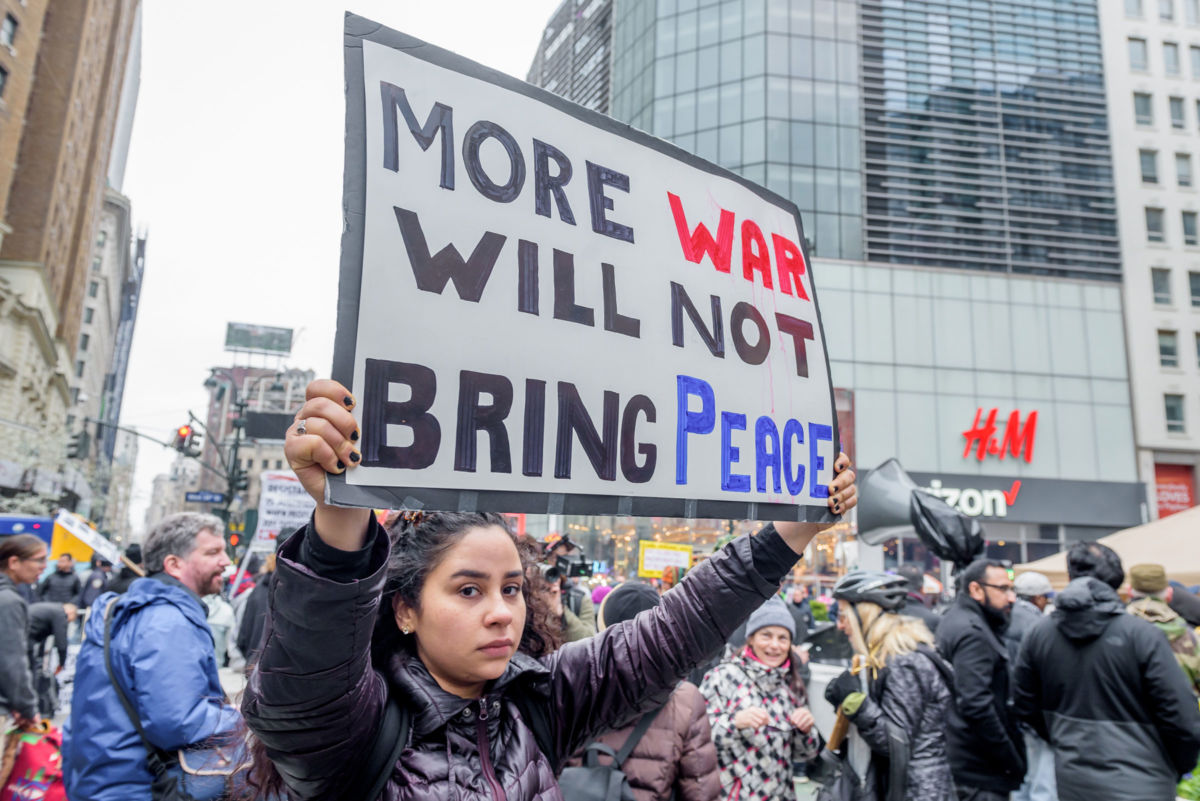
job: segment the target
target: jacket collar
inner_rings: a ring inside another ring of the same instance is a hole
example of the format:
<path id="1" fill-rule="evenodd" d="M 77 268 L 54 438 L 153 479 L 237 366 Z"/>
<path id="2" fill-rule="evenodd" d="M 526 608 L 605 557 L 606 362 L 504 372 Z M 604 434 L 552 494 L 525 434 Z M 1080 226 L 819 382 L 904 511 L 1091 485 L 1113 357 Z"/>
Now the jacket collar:
<path id="1" fill-rule="evenodd" d="M 203 607 L 203 601 L 195 592 L 176 578 L 164 572 L 149 574 L 148 578 L 163 583 L 163 584 L 181 589 Z"/>
<path id="2" fill-rule="evenodd" d="M 445 725 L 469 707 L 483 702 L 491 704 L 512 692 L 530 692 L 548 695 L 549 670 L 537 659 L 519 652 L 510 661 L 503 674 L 485 688 L 483 699 L 470 699 L 455 695 L 441 688 L 420 659 L 407 649 L 402 648 L 391 655 L 388 661 L 387 679 L 398 687 L 413 705 L 414 732 L 423 737 Z"/>
<path id="3" fill-rule="evenodd" d="M 985 637 L 999 656 L 1007 661 L 1008 653 L 1000 638 L 1006 626 L 997 628 L 992 621 L 992 617 L 986 613 L 981 604 L 964 592 L 960 592 L 955 601 L 955 606 L 963 611 L 972 623 L 985 633 Z"/>

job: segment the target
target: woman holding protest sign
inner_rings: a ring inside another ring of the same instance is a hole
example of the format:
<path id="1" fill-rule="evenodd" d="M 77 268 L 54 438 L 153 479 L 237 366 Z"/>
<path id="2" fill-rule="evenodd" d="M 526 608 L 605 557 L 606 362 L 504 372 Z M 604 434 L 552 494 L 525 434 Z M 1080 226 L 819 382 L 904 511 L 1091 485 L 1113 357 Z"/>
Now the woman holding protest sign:
<path id="1" fill-rule="evenodd" d="M 325 473 L 339 473 L 360 462 L 353 399 L 341 384 L 323 379 L 308 386 L 307 400 L 287 434 L 285 450 L 293 470 L 317 503 L 311 522 L 280 545 L 266 634 L 242 704 L 247 723 L 258 739 L 252 782 L 264 796 L 285 790 L 292 799 L 367 797 L 379 785 L 384 799 L 433 798 L 560 799 L 555 774 L 562 761 L 602 731 L 621 727 L 663 703 L 688 670 L 721 648 L 734 629 L 778 589 L 779 582 L 823 524 L 777 523 L 734 543 L 700 565 L 653 610 L 547 656 L 528 582 L 531 569 L 500 515 L 486 513 L 406 513 L 386 532 L 369 510 L 325 505 Z M 856 506 L 854 474 L 845 455 L 838 455 L 827 504 L 837 514 Z M 407 721 L 390 728 L 389 698 L 405 710 Z"/>

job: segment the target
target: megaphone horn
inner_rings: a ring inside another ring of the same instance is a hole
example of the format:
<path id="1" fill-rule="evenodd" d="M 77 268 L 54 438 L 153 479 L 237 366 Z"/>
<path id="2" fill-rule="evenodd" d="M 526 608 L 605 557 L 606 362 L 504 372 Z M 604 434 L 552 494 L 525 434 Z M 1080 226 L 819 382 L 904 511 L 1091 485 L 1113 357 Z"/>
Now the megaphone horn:
<path id="1" fill-rule="evenodd" d="M 857 509 L 858 539 L 868 545 L 878 545 L 890 539 L 913 533 L 910 512 L 911 495 L 918 486 L 894 457 L 868 472 L 858 483 L 859 500 Z"/>

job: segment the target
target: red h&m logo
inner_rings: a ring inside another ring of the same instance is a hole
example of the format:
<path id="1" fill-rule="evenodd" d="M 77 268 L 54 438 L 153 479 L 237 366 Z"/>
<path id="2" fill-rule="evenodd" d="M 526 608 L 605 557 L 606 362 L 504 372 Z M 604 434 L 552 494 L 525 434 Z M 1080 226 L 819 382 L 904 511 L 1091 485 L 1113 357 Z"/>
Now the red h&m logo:
<path id="1" fill-rule="evenodd" d="M 1006 424 L 1003 439 L 998 441 L 996 420 L 998 412 L 996 408 L 991 409 L 982 425 L 983 408 L 978 408 L 973 427 L 962 433 L 967 441 L 962 458 L 969 458 L 973 446 L 978 460 L 983 462 L 988 455 L 996 456 L 1003 461 L 1008 454 L 1015 458 L 1023 458 L 1028 464 L 1032 461 L 1035 439 L 1038 411 L 1033 411 L 1028 414 L 1023 427 L 1021 424 L 1019 411 L 1012 411 Z"/>

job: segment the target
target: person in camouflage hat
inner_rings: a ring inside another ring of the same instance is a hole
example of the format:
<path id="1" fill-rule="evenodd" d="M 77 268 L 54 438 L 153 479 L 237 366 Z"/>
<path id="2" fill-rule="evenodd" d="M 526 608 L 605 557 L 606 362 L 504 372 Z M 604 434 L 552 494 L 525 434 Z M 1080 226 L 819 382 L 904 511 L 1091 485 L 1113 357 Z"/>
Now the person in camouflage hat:
<path id="1" fill-rule="evenodd" d="M 1169 606 L 1174 589 L 1169 585 L 1164 566 L 1156 564 L 1140 564 L 1129 568 L 1133 599 L 1127 608 L 1130 613 L 1153 624 L 1166 636 L 1177 661 L 1189 679 L 1194 694 L 1200 695 L 1200 642 L 1183 618 Z"/>

